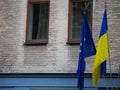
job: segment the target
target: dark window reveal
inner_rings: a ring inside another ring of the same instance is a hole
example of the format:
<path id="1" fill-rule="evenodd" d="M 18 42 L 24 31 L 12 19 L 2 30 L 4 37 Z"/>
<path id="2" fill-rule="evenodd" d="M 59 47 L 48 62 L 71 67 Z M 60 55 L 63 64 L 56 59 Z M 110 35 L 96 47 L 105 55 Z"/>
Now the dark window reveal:
<path id="1" fill-rule="evenodd" d="M 73 43 L 79 43 L 80 41 L 81 32 L 82 26 L 83 12 L 84 8 L 85 10 L 85 4 L 86 6 L 89 2 L 89 4 L 88 8 L 86 12 L 88 20 L 88 21 L 91 27 L 91 25 L 92 21 L 91 23 L 92 17 L 92 8 L 90 0 L 78 0 L 80 1 L 76 0 L 70 0 L 70 5 L 69 10 L 70 8 L 69 13 L 69 23 L 68 38 L 68 42 Z"/>

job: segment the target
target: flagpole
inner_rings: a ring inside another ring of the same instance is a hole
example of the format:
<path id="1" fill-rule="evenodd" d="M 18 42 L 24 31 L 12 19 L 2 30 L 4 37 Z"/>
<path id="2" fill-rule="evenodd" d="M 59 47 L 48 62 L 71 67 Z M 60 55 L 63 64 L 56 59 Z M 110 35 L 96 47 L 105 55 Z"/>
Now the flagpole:
<path id="1" fill-rule="evenodd" d="M 118 76 L 119 79 L 120 77 L 120 66 L 119 64 Z"/>
<path id="2" fill-rule="evenodd" d="M 110 59 L 110 51 L 109 51 L 109 69 L 110 69 L 110 78 L 112 78 L 112 69 L 111 66 L 113 66 L 111 65 L 111 59 Z M 107 1 L 106 0 L 104 1 L 104 6 L 107 11 Z M 109 40 L 108 41 L 109 41 Z M 109 43 L 109 42 L 108 42 Z"/>
<path id="3" fill-rule="evenodd" d="M 109 54 L 109 62 L 110 74 L 110 78 L 112 78 L 112 71 L 111 64 L 110 55 L 110 51 Z"/>
<path id="4" fill-rule="evenodd" d="M 120 65 L 117 67 L 119 67 L 118 74 L 118 80 L 120 77 Z M 118 90 L 118 88 L 116 89 Z"/>
<path id="5" fill-rule="evenodd" d="M 112 78 L 112 68 L 110 67 L 112 67 L 111 63 L 110 54 L 110 50 L 109 53 L 109 64 L 110 74 L 110 78 Z M 104 6 L 107 11 L 107 1 L 105 0 L 104 2 Z M 109 39 L 108 42 L 109 44 Z M 108 90 L 108 88 L 106 89 Z M 111 89 L 113 90 L 113 88 Z"/>

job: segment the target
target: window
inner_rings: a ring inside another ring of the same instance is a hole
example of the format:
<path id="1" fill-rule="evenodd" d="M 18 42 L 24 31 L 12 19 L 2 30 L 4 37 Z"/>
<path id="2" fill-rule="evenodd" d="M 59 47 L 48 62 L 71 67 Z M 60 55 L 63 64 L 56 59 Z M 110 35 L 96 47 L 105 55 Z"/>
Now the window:
<path id="1" fill-rule="evenodd" d="M 83 11 L 87 5 L 88 7 L 86 11 L 87 16 L 90 28 L 91 28 L 92 22 L 92 5 L 91 0 L 70 0 L 69 5 L 69 22 L 68 20 L 69 23 L 68 28 L 69 26 L 68 31 L 68 43 L 71 44 L 75 44 L 80 43 L 80 38 L 82 25 Z"/>
<path id="2" fill-rule="evenodd" d="M 48 40 L 48 32 L 49 24 L 48 26 L 49 22 L 49 0 L 28 0 L 28 9 L 27 22 L 26 37 L 26 43 L 29 44 L 47 44 Z"/>

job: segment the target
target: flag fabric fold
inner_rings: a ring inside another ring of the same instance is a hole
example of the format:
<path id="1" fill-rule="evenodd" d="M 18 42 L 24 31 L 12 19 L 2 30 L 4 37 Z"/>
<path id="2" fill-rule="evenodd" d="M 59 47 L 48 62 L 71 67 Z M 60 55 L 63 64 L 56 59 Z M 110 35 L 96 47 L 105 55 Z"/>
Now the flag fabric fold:
<path id="1" fill-rule="evenodd" d="M 80 40 L 80 50 L 79 54 L 78 67 L 77 73 L 78 81 L 78 88 L 80 88 L 80 90 L 83 90 L 84 84 L 84 77 L 85 65 L 86 67 L 85 62 L 85 58 L 96 54 L 96 50 L 95 47 L 91 33 L 88 23 L 87 18 L 85 13 L 83 16 L 82 28 L 82 32 Z"/>
<path id="2" fill-rule="evenodd" d="M 94 62 L 93 68 L 92 71 L 92 78 L 94 86 L 98 84 L 96 83 L 99 83 L 100 79 L 100 75 L 103 74 L 107 73 L 106 72 L 106 60 L 108 59 L 109 53 L 109 47 L 108 43 L 109 45 L 108 40 L 108 30 L 107 17 L 107 13 L 106 9 L 105 9 L 103 17 L 101 29 L 98 43 L 96 55 Z"/>

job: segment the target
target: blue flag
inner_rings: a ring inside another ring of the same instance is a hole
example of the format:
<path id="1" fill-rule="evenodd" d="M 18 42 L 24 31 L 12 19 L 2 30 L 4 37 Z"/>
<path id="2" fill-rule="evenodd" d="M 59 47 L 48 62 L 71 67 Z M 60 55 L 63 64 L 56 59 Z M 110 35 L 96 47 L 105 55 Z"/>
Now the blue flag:
<path id="1" fill-rule="evenodd" d="M 104 35 L 104 32 L 105 34 L 108 29 L 107 16 L 107 10 L 105 9 L 102 23 L 101 28 L 101 30 L 99 38 L 103 36 L 101 35 Z M 104 61 L 101 65 L 101 75 L 105 75 L 106 73 L 106 61 Z"/>
<path id="2" fill-rule="evenodd" d="M 80 88 L 80 90 L 83 90 L 84 84 L 84 77 L 85 65 L 86 67 L 85 62 L 85 58 L 96 54 L 96 50 L 95 47 L 91 33 L 88 23 L 87 18 L 85 13 L 83 16 L 82 28 L 82 32 L 80 42 L 80 50 L 79 54 L 78 67 L 77 73 L 78 81 L 78 88 Z"/>
<path id="3" fill-rule="evenodd" d="M 109 56 L 109 46 L 108 31 L 107 17 L 107 13 L 106 9 L 105 9 L 103 17 L 101 29 L 98 43 L 96 55 L 94 62 L 93 68 L 93 72 L 92 77 L 94 86 L 98 84 L 100 80 L 100 76 L 103 75 L 107 74 L 106 73 L 106 60 L 108 60 Z"/>

